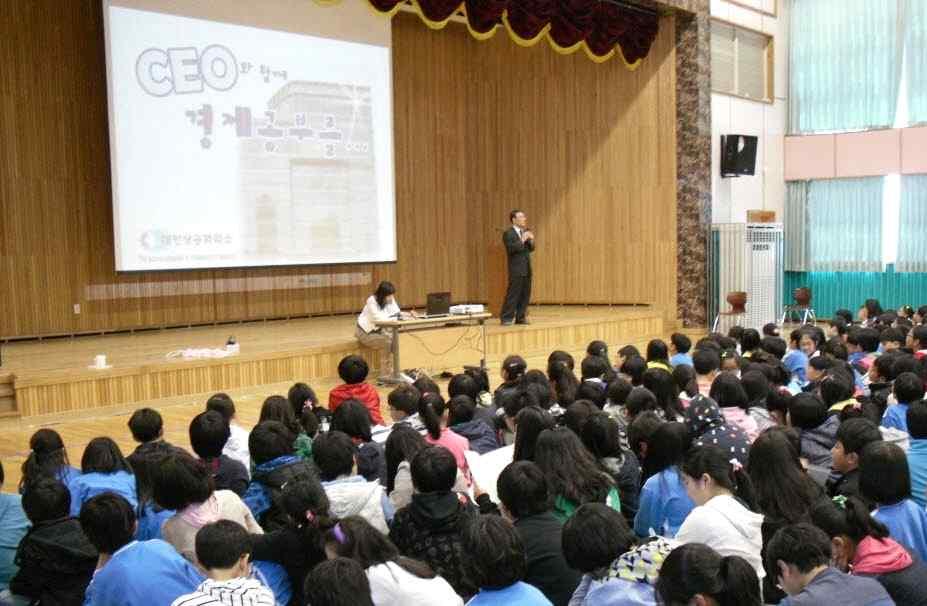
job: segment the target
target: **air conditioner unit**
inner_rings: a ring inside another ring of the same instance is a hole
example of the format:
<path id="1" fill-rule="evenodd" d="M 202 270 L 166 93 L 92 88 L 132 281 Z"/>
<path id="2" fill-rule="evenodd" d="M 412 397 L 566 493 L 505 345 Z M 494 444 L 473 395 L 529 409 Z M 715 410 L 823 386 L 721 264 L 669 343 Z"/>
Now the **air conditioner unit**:
<path id="1" fill-rule="evenodd" d="M 783 304 L 784 252 L 782 223 L 730 223 L 712 225 L 709 242 L 709 287 L 708 300 L 710 329 L 718 313 L 731 310 L 725 298 L 729 292 L 742 291 L 747 293 L 746 314 L 720 317 L 717 330 L 726 334 L 730 327 L 736 325 L 759 330 L 767 323 L 775 322 L 781 317 Z"/>

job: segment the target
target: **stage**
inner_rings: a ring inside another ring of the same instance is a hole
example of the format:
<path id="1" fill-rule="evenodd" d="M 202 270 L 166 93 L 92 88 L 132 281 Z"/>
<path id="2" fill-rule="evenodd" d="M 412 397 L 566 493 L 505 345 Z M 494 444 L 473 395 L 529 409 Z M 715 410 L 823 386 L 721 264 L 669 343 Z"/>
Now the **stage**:
<path id="1" fill-rule="evenodd" d="M 381 364 L 380 353 L 361 347 L 354 338 L 355 315 L 336 316 L 158 330 L 9 343 L 4 345 L 0 384 L 13 394 L 5 416 L 51 420 L 59 416 L 105 408 L 131 406 L 144 402 L 287 382 L 337 378 L 337 364 L 343 356 L 354 353 L 364 355 L 372 365 L 371 379 Z M 553 348 L 581 353 L 590 340 L 603 339 L 611 345 L 643 342 L 655 336 L 666 336 L 676 327 L 666 327 L 659 311 L 647 306 L 533 306 L 530 312 L 531 325 L 500 326 L 497 319 L 488 320 L 486 332 L 486 363 L 493 374 L 504 356 L 513 353 L 544 359 Z M 479 365 L 483 353 L 479 327 L 452 327 L 401 334 L 400 347 L 402 368 L 423 368 L 432 373 L 460 368 L 465 364 Z M 241 353 L 226 358 L 185 360 L 166 358 L 170 352 L 190 348 L 222 348 L 230 335 L 236 337 Z M 88 368 L 99 354 L 105 355 L 111 368 L 100 370 Z"/>

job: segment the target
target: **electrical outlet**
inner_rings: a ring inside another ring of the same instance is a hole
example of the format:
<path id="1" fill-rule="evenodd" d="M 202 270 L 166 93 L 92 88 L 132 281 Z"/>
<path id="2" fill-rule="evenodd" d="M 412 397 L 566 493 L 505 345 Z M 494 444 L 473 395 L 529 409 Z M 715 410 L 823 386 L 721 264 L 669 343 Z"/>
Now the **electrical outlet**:
<path id="1" fill-rule="evenodd" d="M 81 306 L 79 303 L 73 305 L 73 313 L 78 316 L 81 312 Z"/>

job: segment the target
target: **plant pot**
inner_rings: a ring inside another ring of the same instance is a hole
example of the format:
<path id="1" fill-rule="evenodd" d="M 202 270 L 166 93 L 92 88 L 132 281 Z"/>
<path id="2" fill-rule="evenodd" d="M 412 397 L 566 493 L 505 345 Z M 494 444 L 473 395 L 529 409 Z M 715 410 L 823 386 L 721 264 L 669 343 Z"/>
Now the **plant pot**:
<path id="1" fill-rule="evenodd" d="M 732 308 L 730 313 L 735 314 L 740 314 L 745 313 L 745 307 L 747 300 L 747 293 L 742 291 L 728 292 L 726 299 Z"/>

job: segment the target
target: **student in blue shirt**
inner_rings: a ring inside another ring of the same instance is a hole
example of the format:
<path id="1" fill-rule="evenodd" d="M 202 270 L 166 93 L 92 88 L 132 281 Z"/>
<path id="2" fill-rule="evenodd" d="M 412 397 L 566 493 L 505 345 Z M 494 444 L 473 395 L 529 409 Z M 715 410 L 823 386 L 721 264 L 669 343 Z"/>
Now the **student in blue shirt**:
<path id="1" fill-rule="evenodd" d="M 0 593 L 7 589 L 11 578 L 15 575 L 17 568 L 14 562 L 16 552 L 21 540 L 29 528 L 30 524 L 22 507 L 20 495 L 2 493 L 0 497 Z M 5 479 L 3 465 L 0 461 L 0 487 L 1 489 Z"/>
<path id="2" fill-rule="evenodd" d="M 523 544 L 511 523 L 499 516 L 479 516 L 463 533 L 463 551 L 469 555 L 464 562 L 467 575 L 480 590 L 469 602 L 467 606 L 553 606 L 539 589 L 522 581 L 526 573 L 526 552 Z"/>
<path id="3" fill-rule="evenodd" d="M 788 351 L 782 361 L 782 362 L 799 388 L 807 382 L 806 371 L 808 360 L 808 356 L 800 349 L 800 342 L 802 334 L 801 329 L 796 329 L 790 332 L 788 347 Z"/>
<path id="4" fill-rule="evenodd" d="M 881 441 L 869 444 L 863 449 L 859 464 L 860 478 L 860 492 L 862 496 L 877 507 L 871 515 L 887 527 L 892 538 L 912 552 L 923 561 L 927 561 L 927 511 L 912 500 L 910 474 L 905 453 L 897 444 Z"/>
<path id="5" fill-rule="evenodd" d="M 31 436 L 29 444 L 30 452 L 22 467 L 22 473 L 19 485 L 19 493 L 22 494 L 29 483 L 44 477 L 51 477 L 59 481 L 69 488 L 75 479 L 80 476 L 80 471 L 70 465 L 64 443 L 61 437 L 55 430 L 44 428 L 38 430 Z"/>
<path id="6" fill-rule="evenodd" d="M 911 480 L 911 498 L 921 507 L 927 506 L 927 402 L 916 402 L 909 406 L 906 417 L 910 438 L 910 445 L 907 454 L 907 458 Z"/>
<path id="7" fill-rule="evenodd" d="M 669 348 L 671 356 L 669 362 L 674 367 L 681 365 L 693 366 L 693 360 L 689 352 L 691 348 L 691 341 L 689 337 L 680 333 L 673 333 L 670 338 Z"/>
<path id="8" fill-rule="evenodd" d="M 178 597 L 192 592 L 204 579 L 200 572 L 170 545 L 162 540 L 134 541 L 136 519 L 134 507 L 123 497 L 112 493 L 104 493 L 87 500 L 81 511 L 80 524 L 83 532 L 100 553 L 98 567 L 87 590 L 85 603 L 94 606 L 142 606 L 171 604 Z"/>
<path id="9" fill-rule="evenodd" d="M 136 511 L 138 507 L 136 481 L 130 465 L 123 456 L 117 444 L 109 437 L 98 437 L 90 441 L 85 450 L 81 462 L 81 475 L 73 481 L 70 487 L 71 495 L 71 515 L 77 518 L 83 504 L 91 498 L 105 492 L 110 492 L 123 496 Z"/>
<path id="10" fill-rule="evenodd" d="M 689 437 L 685 424 L 672 422 L 661 425 L 654 433 L 648 443 L 646 455 L 643 461 L 643 469 L 646 480 L 640 494 L 639 509 L 634 520 L 634 531 L 638 536 L 645 537 L 656 535 L 673 538 L 684 520 L 694 507 L 679 474 L 678 466 L 681 462 L 689 444 Z"/>
<path id="11" fill-rule="evenodd" d="M 908 433 L 907 414 L 909 404 L 923 400 L 925 394 L 924 385 L 922 379 L 912 372 L 903 372 L 896 377 L 893 386 L 893 393 L 898 403 L 889 405 L 882 416 L 881 426 L 889 428 L 893 427 Z"/>

